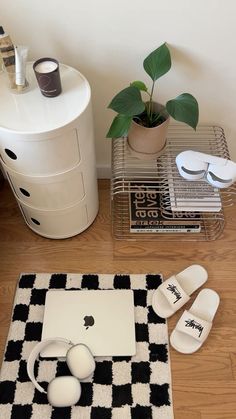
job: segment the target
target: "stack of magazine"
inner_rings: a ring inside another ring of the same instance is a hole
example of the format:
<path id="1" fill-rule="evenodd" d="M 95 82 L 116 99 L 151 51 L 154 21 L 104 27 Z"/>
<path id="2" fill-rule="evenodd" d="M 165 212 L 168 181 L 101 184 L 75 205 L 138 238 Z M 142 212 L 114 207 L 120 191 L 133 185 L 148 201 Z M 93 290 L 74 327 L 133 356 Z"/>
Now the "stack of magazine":
<path id="1" fill-rule="evenodd" d="M 165 154 L 163 160 L 160 158 L 158 162 L 158 179 L 130 181 L 130 192 L 129 197 L 130 211 L 130 232 L 137 233 L 200 233 L 205 218 L 214 217 L 214 213 L 220 212 L 222 208 L 221 196 L 219 190 L 208 184 L 204 179 L 197 181 L 188 181 L 182 178 L 178 172 L 175 163 L 175 156 Z"/>
<path id="2" fill-rule="evenodd" d="M 184 179 L 178 174 L 173 175 L 170 170 L 168 173 L 168 188 L 170 199 L 171 207 L 172 211 L 213 212 L 218 212 L 222 209 L 222 205 L 219 190 L 213 187 L 203 180 L 197 181 L 188 181 Z"/>

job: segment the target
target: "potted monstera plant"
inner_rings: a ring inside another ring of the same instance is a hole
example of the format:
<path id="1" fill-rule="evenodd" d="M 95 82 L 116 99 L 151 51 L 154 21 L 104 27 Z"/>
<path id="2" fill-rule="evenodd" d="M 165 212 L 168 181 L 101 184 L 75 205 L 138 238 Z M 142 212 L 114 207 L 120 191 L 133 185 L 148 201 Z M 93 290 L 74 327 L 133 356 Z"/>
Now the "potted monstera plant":
<path id="1" fill-rule="evenodd" d="M 150 90 L 143 81 L 134 81 L 127 87 L 121 91 L 113 98 L 108 107 L 118 113 L 113 120 L 106 138 L 115 138 L 128 136 L 128 142 L 131 149 L 136 152 L 139 158 L 139 152 L 141 157 L 152 158 L 161 154 L 165 148 L 168 125 L 170 120 L 170 116 L 176 120 L 187 124 L 194 129 L 196 129 L 199 114 L 198 103 L 194 96 L 189 93 L 183 93 L 173 99 L 171 99 L 164 105 L 154 101 L 154 90 L 156 81 L 170 70 L 171 66 L 171 57 L 169 49 L 165 43 L 148 55 L 143 62 L 144 69 L 150 77 L 152 81 Z"/>

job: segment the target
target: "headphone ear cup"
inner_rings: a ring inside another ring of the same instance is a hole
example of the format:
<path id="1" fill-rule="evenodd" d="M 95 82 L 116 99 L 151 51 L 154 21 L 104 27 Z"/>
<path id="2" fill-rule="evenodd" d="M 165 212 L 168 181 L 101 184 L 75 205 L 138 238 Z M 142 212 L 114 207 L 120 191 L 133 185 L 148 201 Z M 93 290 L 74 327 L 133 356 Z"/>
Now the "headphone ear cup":
<path id="1" fill-rule="evenodd" d="M 209 165 L 207 175 L 207 179 L 208 183 L 215 187 L 220 188 L 226 188 L 232 185 L 234 181 L 234 175 L 236 175 L 232 172 L 236 170 L 232 170 L 232 166 L 236 163 L 229 161 L 227 165 L 223 166 L 219 166 L 211 164 Z"/>
<path id="2" fill-rule="evenodd" d="M 67 407 L 75 405 L 79 401 L 81 394 L 81 385 L 78 379 L 72 376 L 60 376 L 62 377 L 57 377 L 50 382 L 48 386 L 47 393 L 48 400 L 51 405 L 55 407 Z"/>
<path id="3" fill-rule="evenodd" d="M 83 344 L 77 344 L 68 350 L 66 357 L 67 364 L 71 373 L 74 377 L 76 377 L 81 380 L 87 378 L 93 374 L 96 365 L 95 362 L 93 355 L 87 346 Z"/>
<path id="4" fill-rule="evenodd" d="M 176 164 L 180 174 L 184 179 L 194 181 L 199 180 L 203 178 L 208 168 L 208 163 L 207 163 L 196 158 L 194 152 L 188 151 L 179 154 L 176 158 Z"/>
<path id="5" fill-rule="evenodd" d="M 228 181 L 221 179 L 214 174 L 213 172 L 209 171 L 206 178 L 209 184 L 214 187 L 219 188 L 226 188 L 232 185 L 233 181 L 234 180 L 230 179 Z"/>

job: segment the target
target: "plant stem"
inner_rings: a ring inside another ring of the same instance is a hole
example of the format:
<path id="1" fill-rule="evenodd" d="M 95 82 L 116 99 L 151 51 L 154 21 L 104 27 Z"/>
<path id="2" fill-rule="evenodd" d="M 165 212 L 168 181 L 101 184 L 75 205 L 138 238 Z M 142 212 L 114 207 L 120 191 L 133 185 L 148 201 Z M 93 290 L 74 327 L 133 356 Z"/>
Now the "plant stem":
<path id="1" fill-rule="evenodd" d="M 147 110 L 148 120 L 149 118 L 149 122 L 151 125 L 152 115 L 152 97 L 153 95 L 155 82 L 153 81 L 150 97 Z"/>

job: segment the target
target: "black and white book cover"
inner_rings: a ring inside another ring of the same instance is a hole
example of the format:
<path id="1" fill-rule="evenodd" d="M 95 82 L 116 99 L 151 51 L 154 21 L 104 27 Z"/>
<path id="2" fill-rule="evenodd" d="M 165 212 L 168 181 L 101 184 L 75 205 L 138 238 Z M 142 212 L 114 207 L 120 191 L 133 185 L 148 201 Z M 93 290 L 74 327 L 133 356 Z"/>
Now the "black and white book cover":
<path id="1" fill-rule="evenodd" d="M 194 215 L 194 217 L 189 218 L 186 214 L 182 213 L 180 218 L 172 217 L 170 213 L 167 215 L 163 216 L 163 211 L 161 205 L 161 199 L 159 191 L 158 193 L 159 185 L 152 182 L 145 181 L 143 182 L 130 182 L 130 187 L 131 191 L 129 195 L 130 221 L 130 232 L 135 233 L 197 233 L 201 231 L 200 215 Z"/>

